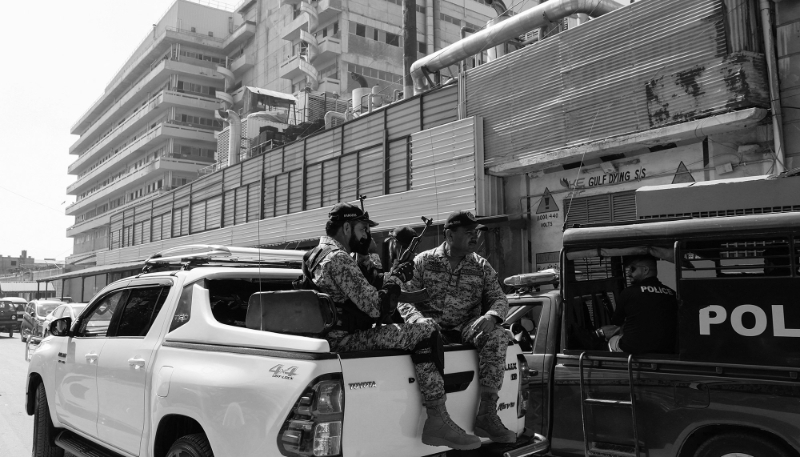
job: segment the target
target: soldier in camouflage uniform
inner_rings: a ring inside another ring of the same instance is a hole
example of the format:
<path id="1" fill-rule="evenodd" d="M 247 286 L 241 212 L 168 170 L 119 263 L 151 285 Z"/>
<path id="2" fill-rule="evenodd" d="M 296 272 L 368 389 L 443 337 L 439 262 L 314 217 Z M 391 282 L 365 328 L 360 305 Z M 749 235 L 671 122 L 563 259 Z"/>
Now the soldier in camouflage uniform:
<path id="1" fill-rule="evenodd" d="M 421 322 L 417 324 L 380 324 L 381 318 L 394 312 L 402 283 L 410 279 L 413 273 L 413 262 L 394 266 L 381 280 L 377 287 L 369 283 L 349 253 L 367 254 L 371 239 L 369 227 L 377 225 L 359 207 L 340 202 L 330 211 L 325 236 L 321 237 L 319 245 L 305 255 L 303 271 L 318 291 L 328 294 L 337 306 L 338 322 L 326 336 L 332 351 L 343 352 L 382 349 L 401 349 L 411 351 L 418 383 L 428 415 L 423 431 L 422 442 L 434 446 L 446 446 L 457 449 L 475 449 L 481 445 L 480 438 L 468 434 L 451 420 L 445 406 L 443 371 L 444 356 L 439 331 L 432 322 Z"/>
<path id="2" fill-rule="evenodd" d="M 484 228 L 469 211 L 457 211 L 450 214 L 445 225 L 445 242 L 437 248 L 420 253 L 414 260 L 415 267 L 412 280 L 405 286 L 407 290 L 427 289 L 430 299 L 416 305 L 401 304 L 399 308 L 404 320 L 409 323 L 435 322 L 449 340 L 453 338 L 475 346 L 479 352 L 479 377 L 481 400 L 474 431 L 477 436 L 489 438 L 495 442 L 510 443 L 516 441 L 516 435 L 504 426 L 496 413 L 498 393 L 503 381 L 507 348 L 509 340 L 506 331 L 501 325 L 508 311 L 508 302 L 498 282 L 497 273 L 485 259 L 476 254 L 478 232 Z"/>

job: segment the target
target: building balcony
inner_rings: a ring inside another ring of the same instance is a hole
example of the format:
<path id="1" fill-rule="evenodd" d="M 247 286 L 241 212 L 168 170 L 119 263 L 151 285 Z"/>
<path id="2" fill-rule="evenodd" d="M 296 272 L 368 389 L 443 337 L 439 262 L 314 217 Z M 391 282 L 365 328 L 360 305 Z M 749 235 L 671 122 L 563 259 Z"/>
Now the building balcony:
<path id="1" fill-rule="evenodd" d="M 341 40 L 338 38 L 330 37 L 326 37 L 319 42 L 317 48 L 318 55 L 313 62 L 315 66 L 322 68 L 328 63 L 332 61 L 342 54 Z"/>
<path id="2" fill-rule="evenodd" d="M 246 71 L 250 69 L 254 66 L 254 59 L 249 53 L 245 53 L 235 59 L 231 63 L 231 69 L 235 75 L 239 76 Z"/>
<path id="3" fill-rule="evenodd" d="M 66 233 L 66 237 L 73 237 L 81 233 L 110 224 L 110 216 L 113 211 L 106 211 L 106 212 L 89 220 L 74 224 L 73 226 L 67 228 Z"/>
<path id="4" fill-rule="evenodd" d="M 76 154 L 86 147 L 89 141 L 95 138 L 95 134 L 108 128 L 119 121 L 118 116 L 122 113 L 141 103 L 143 97 L 150 92 L 156 90 L 164 84 L 168 75 L 176 74 L 218 81 L 223 79 L 223 75 L 215 71 L 210 71 L 211 67 L 216 69 L 216 65 L 209 62 L 185 59 L 185 61 L 163 60 L 154 65 L 150 73 L 125 94 L 83 132 L 78 140 L 70 146 L 69 153 Z"/>
<path id="5" fill-rule="evenodd" d="M 309 31 L 309 15 L 301 13 L 281 31 L 281 39 L 288 41 L 294 41 L 300 38 L 300 30 L 307 32 Z"/>
<path id="6" fill-rule="evenodd" d="M 279 77 L 285 79 L 293 80 L 302 75 L 309 76 L 312 80 L 317 81 L 318 79 L 318 73 L 315 67 L 299 56 L 295 56 L 282 63 L 279 69 Z"/>
<path id="7" fill-rule="evenodd" d="M 321 0 L 316 3 L 316 7 L 319 23 L 324 24 L 341 14 L 343 9 L 342 4 L 342 0 Z"/>
<path id="8" fill-rule="evenodd" d="M 223 45 L 226 39 L 209 36 L 173 27 L 166 27 L 158 34 L 149 33 L 106 87 L 104 92 L 81 117 L 71 129 L 71 133 L 82 135 L 107 108 L 115 103 L 117 99 L 135 85 L 145 75 L 152 70 L 153 61 L 164 55 L 172 44 L 186 44 L 196 48 L 216 51 L 222 53 Z"/>
<path id="9" fill-rule="evenodd" d="M 124 196 L 126 192 L 133 190 L 153 177 L 153 173 L 176 171 L 190 173 L 196 173 L 200 169 L 208 165 L 208 162 L 168 158 L 162 157 L 126 174 L 109 185 L 102 188 L 90 195 L 68 206 L 65 211 L 66 215 L 73 216 L 90 209 L 94 206 L 115 198 L 119 196 Z"/>
<path id="10" fill-rule="evenodd" d="M 222 50 L 225 54 L 229 54 L 237 47 L 245 43 L 249 39 L 256 35 L 256 24 L 251 21 L 246 21 L 239 26 L 229 37 L 227 37 L 223 43 Z"/>
<path id="11" fill-rule="evenodd" d="M 83 167 L 88 166 L 92 159 L 100 156 L 105 153 L 113 142 L 140 128 L 163 113 L 168 109 L 174 107 L 184 107 L 197 108 L 211 111 L 219 107 L 216 99 L 208 97 L 197 95 L 165 90 L 158 94 L 120 125 L 113 130 L 104 138 L 89 149 L 68 167 L 68 174 L 79 174 Z M 81 177 L 75 184 L 81 181 L 85 177 Z"/>
<path id="12" fill-rule="evenodd" d="M 339 93 L 342 89 L 340 80 L 335 78 L 323 78 L 319 84 L 318 90 L 322 92 L 326 92 Z"/>

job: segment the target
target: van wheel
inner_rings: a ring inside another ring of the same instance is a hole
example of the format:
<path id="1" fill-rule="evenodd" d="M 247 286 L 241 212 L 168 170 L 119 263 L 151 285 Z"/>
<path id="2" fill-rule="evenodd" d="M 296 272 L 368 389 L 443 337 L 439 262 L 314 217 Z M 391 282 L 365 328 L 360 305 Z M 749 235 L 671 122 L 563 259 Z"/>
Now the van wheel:
<path id="1" fill-rule="evenodd" d="M 693 457 L 792 457 L 783 448 L 777 445 L 772 441 L 758 436 L 739 433 L 724 433 L 711 438 L 700 446 L 695 453 Z"/>
<path id="2" fill-rule="evenodd" d="M 51 419 L 45 391 L 43 384 L 39 384 L 36 391 L 35 398 L 33 441 L 33 448 L 32 457 L 64 457 L 64 450 L 55 445 L 56 430 Z"/>
<path id="3" fill-rule="evenodd" d="M 202 433 L 201 433 L 184 436 L 175 441 L 167 453 L 167 457 L 213 457 L 213 453 L 206 436 Z"/>

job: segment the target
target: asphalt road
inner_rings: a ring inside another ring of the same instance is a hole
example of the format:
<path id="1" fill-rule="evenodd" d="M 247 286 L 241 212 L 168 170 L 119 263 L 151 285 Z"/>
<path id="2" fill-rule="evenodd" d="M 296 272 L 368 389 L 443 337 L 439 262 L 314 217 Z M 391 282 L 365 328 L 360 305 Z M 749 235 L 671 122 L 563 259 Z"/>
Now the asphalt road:
<path id="1" fill-rule="evenodd" d="M 15 333 L 13 338 L 9 338 L 8 333 L 4 332 L 0 334 L 0 455 L 11 457 L 31 455 L 33 418 L 26 414 L 24 405 L 25 399 L 25 380 L 28 364 L 24 359 L 24 352 L 25 344 L 20 341 L 19 334 Z"/>

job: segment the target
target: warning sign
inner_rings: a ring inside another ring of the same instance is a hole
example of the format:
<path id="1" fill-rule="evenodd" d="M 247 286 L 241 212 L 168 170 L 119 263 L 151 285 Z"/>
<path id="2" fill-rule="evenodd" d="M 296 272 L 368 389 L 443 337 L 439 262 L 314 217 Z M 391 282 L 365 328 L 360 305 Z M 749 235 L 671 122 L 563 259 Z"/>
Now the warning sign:
<path id="1" fill-rule="evenodd" d="M 542 197 L 536 212 L 536 214 L 541 214 L 546 213 L 555 212 L 559 211 L 559 208 L 551 194 L 548 188 L 545 188 L 545 191 Z"/>
<path id="2" fill-rule="evenodd" d="M 672 184 L 681 183 L 688 183 L 695 182 L 695 180 L 691 173 L 682 161 L 681 161 L 678 166 L 673 179 Z"/>

